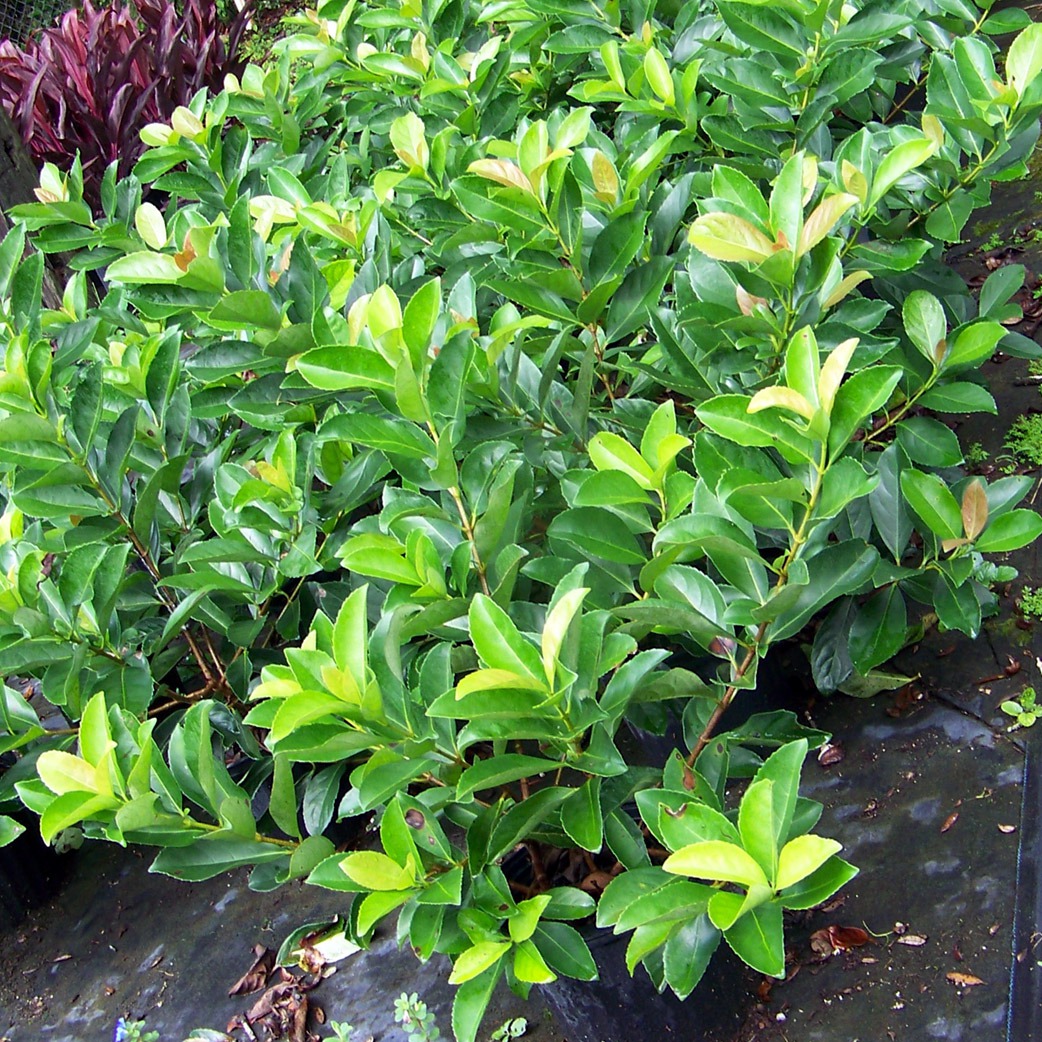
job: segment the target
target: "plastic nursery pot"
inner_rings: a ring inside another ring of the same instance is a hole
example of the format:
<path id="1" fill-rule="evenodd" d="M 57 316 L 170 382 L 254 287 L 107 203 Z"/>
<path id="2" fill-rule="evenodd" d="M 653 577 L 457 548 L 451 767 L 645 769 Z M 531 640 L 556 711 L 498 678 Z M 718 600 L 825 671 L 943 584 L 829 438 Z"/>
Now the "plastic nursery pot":
<path id="1" fill-rule="evenodd" d="M 660 994 L 641 965 L 631 977 L 626 965 L 626 949 L 632 933 L 614 934 L 610 927 L 597 927 L 592 916 L 585 921 L 571 923 L 585 938 L 598 968 L 598 980 L 582 981 L 562 976 L 539 992 L 554 1013 L 561 1032 L 568 1042 L 633 1042 L 658 1036 L 665 1042 L 672 1039 L 684 1042 L 730 1042 L 746 1017 L 755 976 L 722 941 L 694 992 L 683 1002 L 667 989 Z M 520 848 L 505 859 L 501 867 L 509 880 L 527 885 L 532 882 L 532 868 L 528 852 Z M 556 879 L 554 869 L 549 872 L 555 885 L 570 885 L 565 871 Z M 637 809 L 632 803 L 624 808 L 636 819 Z"/>
<path id="2" fill-rule="evenodd" d="M 54 897 L 67 873 L 71 859 L 67 856 L 59 855 L 40 838 L 38 826 L 27 816 L 13 814 L 27 828 L 12 844 L 0 849 L 0 930 L 9 929 L 21 922 L 30 911 Z"/>
<path id="3" fill-rule="evenodd" d="M 688 1042 L 723 1042 L 732 1038 L 743 1022 L 750 1003 L 747 973 L 742 963 L 723 942 L 719 947 L 696 990 L 683 1002 L 670 991 L 659 994 L 641 966 L 631 978 L 626 966 L 625 952 L 631 934 L 616 935 L 608 928 L 598 928 L 591 922 L 578 926 L 589 946 L 598 966 L 599 980 L 583 982 L 562 977 L 542 989 L 542 996 L 554 1013 L 563 1035 L 571 1042 L 626 1042 L 655 1038 Z"/>

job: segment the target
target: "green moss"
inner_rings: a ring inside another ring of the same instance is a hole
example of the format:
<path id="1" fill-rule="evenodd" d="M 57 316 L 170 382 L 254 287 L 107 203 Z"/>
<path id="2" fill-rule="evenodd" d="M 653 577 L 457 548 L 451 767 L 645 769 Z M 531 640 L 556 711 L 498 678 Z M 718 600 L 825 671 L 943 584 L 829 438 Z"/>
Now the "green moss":
<path id="1" fill-rule="evenodd" d="M 1018 463 L 1035 467 L 1042 466 L 1042 414 L 1032 414 L 1019 417 L 1011 426 L 1004 439 L 1004 446 Z"/>

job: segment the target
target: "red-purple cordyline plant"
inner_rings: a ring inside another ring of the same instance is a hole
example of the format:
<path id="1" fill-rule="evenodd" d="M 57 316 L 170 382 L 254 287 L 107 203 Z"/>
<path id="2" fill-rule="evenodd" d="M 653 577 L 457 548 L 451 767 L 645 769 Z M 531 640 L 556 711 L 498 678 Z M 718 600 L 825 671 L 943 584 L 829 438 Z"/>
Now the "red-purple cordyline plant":
<path id="1" fill-rule="evenodd" d="M 94 202 L 107 164 L 119 159 L 121 174 L 126 174 L 143 149 L 138 133 L 147 122 L 166 121 L 178 105 L 186 105 L 200 88 L 220 89 L 225 73 L 242 71 L 235 54 L 248 15 L 249 3 L 227 28 L 220 23 L 213 0 L 134 0 L 133 5 L 117 0 L 99 8 L 86 0 L 65 14 L 57 25 L 34 34 L 22 49 L 10 41 L 0 42 L 0 103 L 11 113 L 32 156 L 40 162 L 51 161 L 66 170 L 78 152 L 81 158 L 87 199 Z"/>

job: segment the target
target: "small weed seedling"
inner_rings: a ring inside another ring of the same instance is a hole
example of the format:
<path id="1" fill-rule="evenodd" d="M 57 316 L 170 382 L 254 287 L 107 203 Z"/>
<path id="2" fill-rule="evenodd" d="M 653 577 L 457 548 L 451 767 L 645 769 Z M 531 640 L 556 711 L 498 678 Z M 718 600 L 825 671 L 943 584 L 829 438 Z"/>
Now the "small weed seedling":
<path id="1" fill-rule="evenodd" d="M 417 993 L 408 994 L 403 992 L 395 1002 L 394 1018 L 408 1033 L 408 1042 L 438 1042 L 441 1038 L 440 1030 L 437 1025 L 434 1014 L 429 1011 L 425 1002 L 419 1000 Z"/>
<path id="2" fill-rule="evenodd" d="M 1018 598 L 1019 608 L 1025 618 L 1042 620 L 1042 588 L 1025 587 Z"/>
<path id="3" fill-rule="evenodd" d="M 981 442 L 974 442 L 965 450 L 965 458 L 968 464 L 972 466 L 978 466 L 987 462 L 989 458 L 989 454 L 984 448 Z"/>
<path id="4" fill-rule="evenodd" d="M 509 1019 L 490 1035 L 490 1042 L 508 1042 L 513 1039 L 519 1038 L 526 1033 L 528 1024 L 526 1019 L 522 1017 Z"/>
<path id="5" fill-rule="evenodd" d="M 1009 730 L 1031 727 L 1042 713 L 1042 706 L 1036 704 L 1036 693 L 1034 687 L 1028 686 L 1021 693 L 1017 699 L 1004 701 L 1001 705 L 1001 710 L 1014 718 L 1014 723 L 1010 725 Z"/>
<path id="6" fill-rule="evenodd" d="M 354 1028 L 350 1023 L 330 1020 L 328 1025 L 334 1033 L 335 1042 L 350 1042 L 350 1035 L 354 1032 Z"/>
<path id="7" fill-rule="evenodd" d="M 144 1032 L 145 1022 L 140 1020 L 129 1021 L 122 1017 L 116 1022 L 113 1038 L 113 1042 L 158 1042 L 159 1034 L 156 1030 Z"/>

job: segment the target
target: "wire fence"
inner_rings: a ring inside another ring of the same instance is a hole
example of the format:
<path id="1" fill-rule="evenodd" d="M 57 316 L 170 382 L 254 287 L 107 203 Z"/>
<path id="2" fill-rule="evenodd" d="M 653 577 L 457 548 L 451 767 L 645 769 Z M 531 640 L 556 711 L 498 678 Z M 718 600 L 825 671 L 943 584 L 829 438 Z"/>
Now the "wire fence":
<path id="1" fill-rule="evenodd" d="M 69 0 L 0 0 L 0 39 L 9 39 L 21 45 L 33 30 L 51 24 L 71 5 Z"/>

